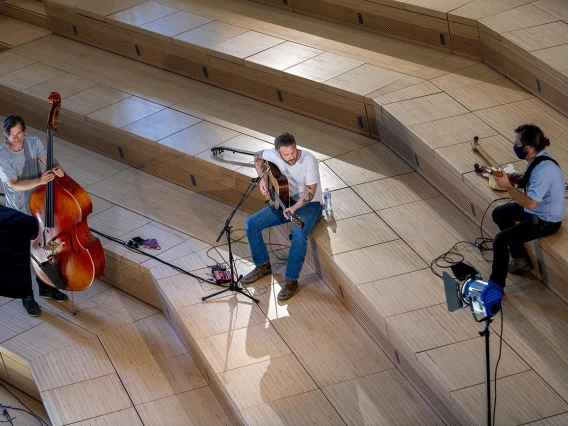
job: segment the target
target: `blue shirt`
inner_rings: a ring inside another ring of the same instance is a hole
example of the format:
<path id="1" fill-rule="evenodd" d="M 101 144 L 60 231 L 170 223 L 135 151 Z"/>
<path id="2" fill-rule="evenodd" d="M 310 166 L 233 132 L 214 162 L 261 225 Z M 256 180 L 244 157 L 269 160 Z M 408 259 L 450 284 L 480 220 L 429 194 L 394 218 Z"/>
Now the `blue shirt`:
<path id="1" fill-rule="evenodd" d="M 560 222 L 564 218 L 565 212 L 565 207 L 564 203 L 566 190 L 564 174 L 560 168 L 551 161 L 543 161 L 534 168 L 533 170 L 525 192 L 528 197 L 538 202 L 534 210 L 524 209 L 528 213 L 533 214 L 546 221 L 553 222 Z M 544 156 L 552 157 L 549 153 L 542 151 L 535 157 Z M 527 163 L 527 168 L 531 164 Z"/>

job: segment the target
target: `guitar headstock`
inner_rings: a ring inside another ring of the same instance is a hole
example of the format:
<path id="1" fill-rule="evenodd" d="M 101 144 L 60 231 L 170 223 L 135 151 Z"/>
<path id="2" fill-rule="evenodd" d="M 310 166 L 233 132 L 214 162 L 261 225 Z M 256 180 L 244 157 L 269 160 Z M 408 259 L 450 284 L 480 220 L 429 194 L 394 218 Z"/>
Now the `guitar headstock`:
<path id="1" fill-rule="evenodd" d="M 225 148 L 223 147 L 213 147 L 212 149 L 211 147 L 211 152 L 212 152 L 214 156 L 216 156 L 223 153 L 225 150 Z"/>

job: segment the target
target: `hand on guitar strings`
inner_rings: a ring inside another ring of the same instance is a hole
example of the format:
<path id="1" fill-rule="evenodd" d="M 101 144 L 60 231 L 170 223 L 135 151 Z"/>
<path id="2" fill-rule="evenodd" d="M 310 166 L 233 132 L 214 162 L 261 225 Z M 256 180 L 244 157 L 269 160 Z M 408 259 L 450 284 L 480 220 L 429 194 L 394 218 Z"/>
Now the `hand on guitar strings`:
<path id="1" fill-rule="evenodd" d="M 494 174 L 494 179 L 496 184 L 501 188 L 506 189 L 512 187 L 512 184 L 510 183 L 508 175 L 505 173 L 501 173 L 503 174 Z"/>
<path id="2" fill-rule="evenodd" d="M 266 181 L 261 176 L 259 184 L 259 188 L 261 192 L 262 195 L 266 195 L 270 193 L 269 192 Z"/>
<path id="3" fill-rule="evenodd" d="M 284 215 L 288 220 L 292 220 L 293 215 L 294 215 L 295 210 L 293 207 L 289 207 L 285 209 L 283 213 Z"/>

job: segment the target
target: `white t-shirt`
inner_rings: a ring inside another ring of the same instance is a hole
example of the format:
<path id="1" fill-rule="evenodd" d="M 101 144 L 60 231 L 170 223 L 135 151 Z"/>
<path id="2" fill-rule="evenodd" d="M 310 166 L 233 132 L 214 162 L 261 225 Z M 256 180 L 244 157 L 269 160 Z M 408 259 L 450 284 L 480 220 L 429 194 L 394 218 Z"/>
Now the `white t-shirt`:
<path id="1" fill-rule="evenodd" d="M 276 149 L 269 149 L 263 151 L 262 155 L 263 159 L 274 163 L 287 178 L 289 183 L 290 191 L 290 195 L 294 203 L 306 193 L 308 185 L 317 184 L 316 192 L 312 202 L 321 202 L 322 196 L 322 191 L 320 181 L 319 166 L 316 157 L 310 152 L 305 150 L 301 150 L 301 155 L 299 160 L 292 167 L 282 159 Z"/>

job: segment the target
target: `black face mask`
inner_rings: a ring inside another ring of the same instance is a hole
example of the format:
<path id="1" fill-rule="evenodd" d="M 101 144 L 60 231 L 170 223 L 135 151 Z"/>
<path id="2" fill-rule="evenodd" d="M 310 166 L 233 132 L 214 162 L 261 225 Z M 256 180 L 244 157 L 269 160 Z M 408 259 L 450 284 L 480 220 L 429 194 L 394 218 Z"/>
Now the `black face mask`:
<path id="1" fill-rule="evenodd" d="M 524 146 L 519 147 L 515 144 L 513 144 L 513 148 L 515 153 L 520 160 L 525 159 L 528 153 L 524 151 Z"/>

